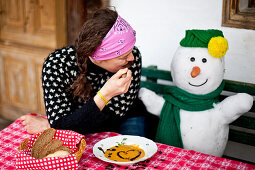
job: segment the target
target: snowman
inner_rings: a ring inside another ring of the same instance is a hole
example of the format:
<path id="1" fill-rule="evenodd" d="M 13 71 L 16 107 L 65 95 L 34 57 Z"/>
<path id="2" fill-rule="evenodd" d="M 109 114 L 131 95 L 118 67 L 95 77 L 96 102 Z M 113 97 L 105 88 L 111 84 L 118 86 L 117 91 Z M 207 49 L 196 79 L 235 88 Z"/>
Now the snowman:
<path id="1" fill-rule="evenodd" d="M 190 150 L 193 150 L 207 154 L 218 156 L 222 156 L 225 149 L 228 138 L 229 128 L 229 124 L 235 120 L 243 114 L 251 109 L 253 102 L 253 97 L 245 93 L 240 93 L 230 96 L 219 102 L 218 97 L 222 91 L 225 83 L 223 79 L 224 75 L 224 55 L 228 49 L 228 45 L 227 41 L 220 30 L 186 30 L 186 35 L 182 40 L 172 60 L 171 67 L 171 73 L 175 86 L 170 86 L 165 89 L 165 94 L 163 97 L 145 88 L 140 88 L 139 97 L 144 103 L 148 111 L 156 115 L 160 116 L 156 137 L 157 142 Z"/>

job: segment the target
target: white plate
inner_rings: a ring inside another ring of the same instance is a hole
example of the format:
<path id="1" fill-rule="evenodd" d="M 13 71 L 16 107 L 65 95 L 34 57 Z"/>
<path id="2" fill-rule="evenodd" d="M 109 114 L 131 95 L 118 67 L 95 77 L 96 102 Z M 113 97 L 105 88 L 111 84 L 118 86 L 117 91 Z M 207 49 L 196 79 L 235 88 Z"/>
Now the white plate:
<path id="1" fill-rule="evenodd" d="M 93 148 L 93 154 L 98 158 L 106 162 L 112 163 L 120 165 L 128 165 L 145 160 L 151 157 L 156 153 L 158 148 L 157 147 L 156 143 L 151 140 L 144 137 L 128 135 L 117 135 L 119 136 L 110 137 L 102 140 L 96 143 Z M 110 148 L 117 145 L 122 142 L 125 137 L 127 139 L 125 140 L 124 141 L 125 145 L 130 145 L 135 144 L 139 145 L 140 148 L 144 150 L 145 154 L 146 155 L 142 158 L 134 161 L 124 162 L 120 162 L 111 160 L 105 157 L 103 151 L 105 151 Z"/>

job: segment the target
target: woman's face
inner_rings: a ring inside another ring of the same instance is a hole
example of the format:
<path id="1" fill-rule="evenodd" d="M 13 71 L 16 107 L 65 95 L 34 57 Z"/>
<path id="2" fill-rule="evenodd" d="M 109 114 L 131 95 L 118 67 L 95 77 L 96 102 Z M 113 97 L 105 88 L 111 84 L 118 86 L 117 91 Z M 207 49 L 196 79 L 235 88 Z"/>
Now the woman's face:
<path id="1" fill-rule="evenodd" d="M 90 59 L 93 63 L 102 68 L 110 72 L 115 73 L 119 70 L 125 68 L 127 68 L 131 66 L 134 60 L 134 57 L 132 53 L 133 48 L 126 53 L 118 57 L 112 59 L 104 60 L 98 61 L 100 60 L 93 60 L 90 56 Z"/>

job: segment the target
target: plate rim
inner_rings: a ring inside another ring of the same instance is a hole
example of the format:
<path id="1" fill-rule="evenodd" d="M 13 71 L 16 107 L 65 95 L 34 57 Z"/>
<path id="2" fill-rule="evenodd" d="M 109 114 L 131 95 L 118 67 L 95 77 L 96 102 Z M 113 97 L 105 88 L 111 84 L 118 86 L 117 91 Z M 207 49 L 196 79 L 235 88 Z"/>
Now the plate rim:
<path id="1" fill-rule="evenodd" d="M 93 149 L 93 153 L 95 157 L 105 162 L 121 165 L 123 166 L 132 164 L 149 159 L 150 158 L 157 152 L 158 148 L 158 147 L 154 141 L 145 137 L 133 135 L 121 135 L 120 133 L 120 135 L 109 137 L 102 139 L 95 144 L 94 143 Z M 143 138 L 143 139 L 148 141 L 153 145 L 155 145 L 152 147 L 155 147 L 155 151 L 153 152 L 149 155 L 146 156 L 148 157 L 144 157 L 140 159 L 134 161 L 122 162 L 117 162 L 109 159 L 105 157 L 103 157 L 107 159 L 103 159 L 97 154 L 96 153 L 97 149 L 98 150 L 97 146 L 101 144 L 102 142 L 113 139 L 114 141 L 114 138 L 122 138 L 120 137 L 127 138 Z"/>

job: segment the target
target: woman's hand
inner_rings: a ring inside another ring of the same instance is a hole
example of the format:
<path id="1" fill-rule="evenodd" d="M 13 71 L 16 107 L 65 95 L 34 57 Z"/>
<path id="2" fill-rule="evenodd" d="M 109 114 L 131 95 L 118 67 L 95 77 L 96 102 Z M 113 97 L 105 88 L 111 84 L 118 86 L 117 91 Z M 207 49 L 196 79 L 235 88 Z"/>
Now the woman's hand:
<path id="1" fill-rule="evenodd" d="M 33 115 L 27 114 L 28 115 L 24 115 L 20 117 L 20 120 L 26 131 L 30 134 L 34 134 L 44 131 L 46 129 L 50 128 L 50 125 L 47 119 L 42 117 L 42 116 L 37 115 Z"/>
<path id="2" fill-rule="evenodd" d="M 104 98 L 104 99 L 108 101 L 113 97 L 127 92 L 131 83 L 132 74 L 130 70 L 127 69 L 129 68 L 124 68 L 126 69 L 121 69 L 110 78 L 104 85 L 101 89 L 100 92 Z M 100 110 L 102 110 L 106 103 L 104 103 L 104 102 L 98 94 L 94 97 L 95 104 L 96 103 Z"/>
<path id="3" fill-rule="evenodd" d="M 100 91 L 101 93 L 106 95 L 111 98 L 113 97 L 127 92 L 131 83 L 132 74 L 131 71 L 126 68 L 120 70 L 111 77 L 105 84 Z"/>

